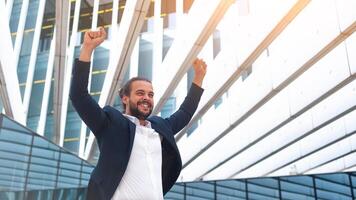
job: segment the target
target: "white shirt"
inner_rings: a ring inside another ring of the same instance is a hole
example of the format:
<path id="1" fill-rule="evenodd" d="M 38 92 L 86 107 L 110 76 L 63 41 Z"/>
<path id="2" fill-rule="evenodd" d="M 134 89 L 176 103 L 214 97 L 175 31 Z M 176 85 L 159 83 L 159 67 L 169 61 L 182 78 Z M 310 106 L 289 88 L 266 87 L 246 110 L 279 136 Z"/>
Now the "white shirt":
<path id="1" fill-rule="evenodd" d="M 162 160 L 161 143 L 159 134 L 152 129 L 149 121 L 147 121 L 146 126 L 142 126 L 137 118 L 129 115 L 123 115 L 136 124 L 136 131 L 134 139 L 132 151 L 129 160 L 127 168 L 118 187 L 113 195 L 112 200 L 134 200 L 138 199 L 153 200 L 163 200 L 162 179 L 161 171 L 162 169 Z"/>

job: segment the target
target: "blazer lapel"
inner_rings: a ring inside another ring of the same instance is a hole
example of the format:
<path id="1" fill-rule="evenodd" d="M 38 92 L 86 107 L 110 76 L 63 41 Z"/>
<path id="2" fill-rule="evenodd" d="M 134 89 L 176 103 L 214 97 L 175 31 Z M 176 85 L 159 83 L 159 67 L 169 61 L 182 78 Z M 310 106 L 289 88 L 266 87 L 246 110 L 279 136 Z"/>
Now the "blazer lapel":
<path id="1" fill-rule="evenodd" d="M 174 142 L 174 137 L 169 137 L 167 133 L 168 130 L 164 130 L 166 129 L 162 128 L 162 126 L 158 125 L 159 124 L 155 122 L 157 121 L 151 120 L 149 120 L 151 123 L 152 130 L 153 129 L 162 136 L 164 140 L 168 141 L 172 147 L 176 146 L 174 145 L 175 141 Z"/>
<path id="2" fill-rule="evenodd" d="M 131 153 L 131 151 L 133 147 L 134 137 L 135 137 L 136 125 L 129 120 L 128 119 L 129 123 L 129 145 L 130 149 L 129 156 Z"/>

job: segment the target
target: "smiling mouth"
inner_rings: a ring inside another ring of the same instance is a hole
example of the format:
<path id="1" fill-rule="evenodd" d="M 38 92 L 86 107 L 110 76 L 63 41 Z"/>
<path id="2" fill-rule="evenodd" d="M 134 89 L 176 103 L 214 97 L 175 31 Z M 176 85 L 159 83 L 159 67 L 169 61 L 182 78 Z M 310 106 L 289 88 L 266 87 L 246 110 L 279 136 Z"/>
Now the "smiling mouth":
<path id="1" fill-rule="evenodd" d="M 143 103 L 139 103 L 138 105 L 144 107 L 142 108 L 147 109 L 151 108 L 151 105 L 150 104 L 146 102 L 141 102 Z"/>

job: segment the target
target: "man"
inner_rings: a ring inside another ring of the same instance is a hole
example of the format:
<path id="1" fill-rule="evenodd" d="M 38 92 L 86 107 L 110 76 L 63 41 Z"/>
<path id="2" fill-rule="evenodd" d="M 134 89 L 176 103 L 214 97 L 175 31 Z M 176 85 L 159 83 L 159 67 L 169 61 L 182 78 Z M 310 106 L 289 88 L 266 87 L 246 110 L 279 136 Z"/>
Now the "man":
<path id="1" fill-rule="evenodd" d="M 154 94 L 152 85 L 149 80 L 137 77 L 129 80 L 120 91 L 120 95 L 124 109 L 124 114 L 110 106 L 101 107 L 92 99 L 87 90 L 91 55 L 94 49 L 104 41 L 106 37 L 105 31 L 102 27 L 99 31 L 89 31 L 85 33 L 84 40 L 79 59 L 75 63 L 70 94 L 73 106 L 96 137 L 100 151 L 98 163 L 91 175 L 88 187 L 87 199 L 163 199 L 163 195 L 167 193 L 174 184 L 180 173 L 182 164 L 178 149 L 173 136 L 187 125 L 196 110 L 203 91 L 201 87 L 206 71 L 206 64 L 201 60 L 197 59 L 193 64 L 195 73 L 194 80 L 185 100 L 177 111 L 166 119 L 156 116 L 150 116 L 154 103 Z"/>

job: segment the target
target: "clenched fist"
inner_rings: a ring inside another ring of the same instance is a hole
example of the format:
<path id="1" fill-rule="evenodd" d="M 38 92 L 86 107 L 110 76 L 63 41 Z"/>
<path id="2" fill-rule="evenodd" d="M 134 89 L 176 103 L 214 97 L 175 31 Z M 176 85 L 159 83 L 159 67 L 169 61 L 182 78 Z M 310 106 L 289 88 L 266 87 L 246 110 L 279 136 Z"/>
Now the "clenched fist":
<path id="1" fill-rule="evenodd" d="M 89 31 L 85 32 L 84 37 L 84 39 L 80 55 L 79 60 L 83 61 L 88 62 L 90 61 L 91 55 L 94 49 L 98 46 L 105 40 L 107 35 L 104 28 L 102 27 L 100 27 L 98 31 Z"/>
<path id="2" fill-rule="evenodd" d="M 196 59 L 193 63 L 194 73 L 195 71 L 193 82 L 200 87 L 201 87 L 207 70 L 207 66 L 205 62 L 201 59 Z"/>

